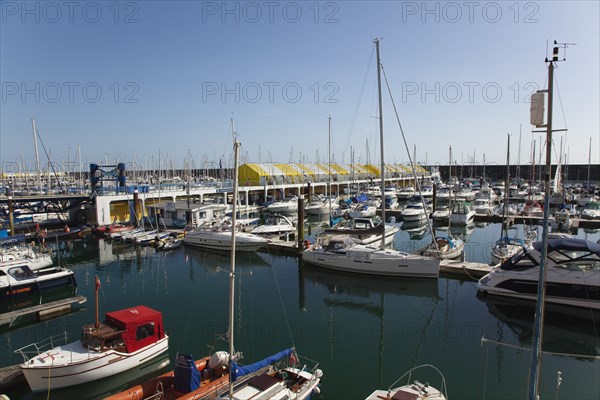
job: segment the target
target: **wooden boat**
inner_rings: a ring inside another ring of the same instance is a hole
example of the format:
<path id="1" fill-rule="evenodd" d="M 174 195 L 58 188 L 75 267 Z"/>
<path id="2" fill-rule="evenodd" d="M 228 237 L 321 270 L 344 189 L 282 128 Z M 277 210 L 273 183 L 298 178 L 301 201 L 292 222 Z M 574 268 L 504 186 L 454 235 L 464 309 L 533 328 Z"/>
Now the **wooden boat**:
<path id="1" fill-rule="evenodd" d="M 68 343 L 68 333 L 56 335 L 40 342 L 31 344 L 14 351 L 23 356 L 24 362 L 20 367 L 32 391 L 38 392 L 73 386 L 105 378 L 139 366 L 168 351 L 168 337 L 165 333 L 161 313 L 145 306 L 141 305 L 117 311 L 106 313 L 106 321 L 99 324 L 96 310 L 96 322 L 83 326 L 81 339 Z M 96 299 L 100 281 L 96 276 Z"/>

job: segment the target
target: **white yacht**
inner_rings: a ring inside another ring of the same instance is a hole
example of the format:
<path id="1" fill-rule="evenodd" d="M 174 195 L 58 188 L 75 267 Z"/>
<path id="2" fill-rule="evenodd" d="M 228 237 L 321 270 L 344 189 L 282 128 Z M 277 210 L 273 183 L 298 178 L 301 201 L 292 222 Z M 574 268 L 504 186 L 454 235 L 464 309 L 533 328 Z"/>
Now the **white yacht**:
<path id="1" fill-rule="evenodd" d="M 587 203 L 583 209 L 582 209 L 580 214 L 581 218 L 588 219 L 600 219 L 600 202 L 599 202 L 592 201 Z"/>
<path id="2" fill-rule="evenodd" d="M 296 213 L 298 210 L 298 197 L 294 195 L 292 196 L 288 196 L 281 200 L 282 201 L 277 201 L 267 206 L 266 210 L 271 213 Z"/>
<path id="3" fill-rule="evenodd" d="M 318 239 L 316 243 L 303 252 L 303 261 L 320 267 L 355 273 L 377 275 L 410 277 L 431 278 L 437 278 L 439 274 L 439 260 L 433 258 L 387 249 L 380 249 L 379 247 L 356 244 L 348 235 L 326 235 Z"/>
<path id="4" fill-rule="evenodd" d="M 564 238 L 548 240 L 546 272 L 546 302 L 582 307 L 600 310 L 600 244 L 581 239 Z M 532 248 L 522 247 L 520 251 L 478 281 L 477 287 L 480 292 L 487 294 L 536 300 L 541 256 L 542 242 L 535 242 Z"/>
<path id="5" fill-rule="evenodd" d="M 279 235 L 292 234 L 296 232 L 296 228 L 291 220 L 285 216 L 280 214 L 273 214 L 267 218 L 264 224 L 258 226 L 251 231 L 252 234 L 258 235 L 271 236 Z"/>
<path id="6" fill-rule="evenodd" d="M 470 203 L 466 202 L 459 202 L 453 204 L 451 213 L 449 219 L 450 225 L 467 225 L 474 221 L 475 211 L 471 207 Z"/>
<path id="7" fill-rule="evenodd" d="M 37 251 L 29 246 L 15 246 L 5 249 L 0 249 L 0 267 L 19 265 L 27 265 L 32 270 L 36 270 L 52 266 L 53 262 L 51 256 L 48 254 Z"/>
<path id="8" fill-rule="evenodd" d="M 433 220 L 436 222 L 450 221 L 449 220 L 451 212 L 449 205 L 445 204 L 441 205 L 438 205 L 432 215 Z"/>
<path id="9" fill-rule="evenodd" d="M 397 191 L 397 196 L 399 200 L 407 201 L 405 200 L 407 200 L 415 194 L 415 190 L 413 186 L 406 186 L 404 187 L 403 187 Z"/>
<path id="10" fill-rule="evenodd" d="M 184 244 L 217 250 L 227 251 L 231 251 L 232 237 L 231 226 L 227 224 L 217 224 L 214 226 L 201 226 L 192 231 L 187 232 L 184 239 Z M 235 241 L 236 251 L 254 252 L 267 245 L 268 241 L 267 239 L 251 233 L 237 232 L 235 236 Z"/>
<path id="11" fill-rule="evenodd" d="M 473 211 L 474 209 L 476 215 L 489 216 L 493 214 L 494 207 L 491 203 L 489 198 L 481 197 L 483 198 L 476 198 L 473 204 Z"/>

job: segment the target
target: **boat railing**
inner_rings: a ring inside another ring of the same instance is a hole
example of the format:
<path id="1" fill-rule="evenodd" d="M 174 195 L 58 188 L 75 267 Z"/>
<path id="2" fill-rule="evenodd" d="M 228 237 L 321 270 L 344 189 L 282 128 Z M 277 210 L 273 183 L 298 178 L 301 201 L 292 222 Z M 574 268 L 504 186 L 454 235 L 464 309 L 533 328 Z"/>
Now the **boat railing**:
<path id="1" fill-rule="evenodd" d="M 394 382 L 392 383 L 388 389 L 389 392 L 394 388 L 396 384 L 402 380 L 403 378 L 408 376 L 407 384 L 411 384 L 412 373 L 418 369 L 424 368 L 428 368 L 432 369 L 438 373 L 441 378 L 441 383 L 440 392 L 445 396 L 443 397 L 448 398 L 447 393 L 447 388 L 445 378 L 442 372 L 437 368 L 433 365 L 429 364 L 422 364 L 424 365 L 419 365 L 412 368 L 404 374 Z M 415 380 L 415 384 L 419 384 L 419 382 Z"/>
<path id="2" fill-rule="evenodd" d="M 55 348 L 55 347 L 69 343 L 70 334 L 65 331 L 65 332 L 51 336 L 39 342 L 29 344 L 13 351 L 15 353 L 21 354 L 25 362 L 27 362 L 32 358 L 37 356 L 43 352 Z"/>

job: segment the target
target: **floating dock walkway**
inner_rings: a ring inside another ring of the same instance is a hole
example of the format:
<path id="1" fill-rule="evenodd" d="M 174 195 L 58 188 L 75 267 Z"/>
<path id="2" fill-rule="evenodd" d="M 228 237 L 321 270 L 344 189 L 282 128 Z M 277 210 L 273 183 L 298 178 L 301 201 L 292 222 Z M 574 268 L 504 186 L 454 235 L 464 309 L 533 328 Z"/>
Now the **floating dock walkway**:
<path id="1" fill-rule="evenodd" d="M 1 314 L 0 315 L 0 325 L 11 325 L 20 318 L 27 316 L 34 315 L 39 322 L 67 312 L 71 311 L 73 305 L 86 303 L 87 299 L 85 296 L 78 295 L 75 296 L 55 301 L 26 308 Z"/>

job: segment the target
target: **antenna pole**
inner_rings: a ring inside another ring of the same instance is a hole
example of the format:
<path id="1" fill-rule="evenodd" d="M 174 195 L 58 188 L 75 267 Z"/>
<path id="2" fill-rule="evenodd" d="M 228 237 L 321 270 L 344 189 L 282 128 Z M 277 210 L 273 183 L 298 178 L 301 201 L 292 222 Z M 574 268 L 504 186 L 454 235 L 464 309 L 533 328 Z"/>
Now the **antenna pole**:
<path id="1" fill-rule="evenodd" d="M 529 385 L 529 400 L 538 400 L 540 397 L 540 386 L 542 351 L 542 333 L 544 322 L 545 298 L 545 286 L 548 240 L 549 204 L 550 192 L 551 156 L 553 106 L 553 88 L 554 62 L 558 60 L 558 47 L 554 47 L 552 59 L 545 61 L 549 63 L 548 88 L 548 120 L 546 126 L 546 169 L 544 177 L 545 188 L 544 205 L 544 213 L 542 239 L 541 260 L 539 270 L 536 309 L 534 319 L 534 334 L 532 346 L 533 351 L 531 363 Z"/>
<path id="2" fill-rule="evenodd" d="M 238 189 L 238 157 L 240 144 L 236 139 L 235 132 L 234 135 L 234 160 L 233 183 L 233 198 L 231 224 L 232 233 L 231 238 L 230 275 L 229 276 L 230 281 L 229 300 L 230 304 L 229 309 L 229 331 L 228 335 L 229 341 L 229 363 L 230 367 L 229 392 L 229 399 L 233 399 L 233 382 L 231 378 L 232 374 L 231 368 L 235 353 L 234 346 L 234 314 L 235 292 L 235 248 L 236 243 L 235 239 L 236 231 L 237 195 Z"/>

